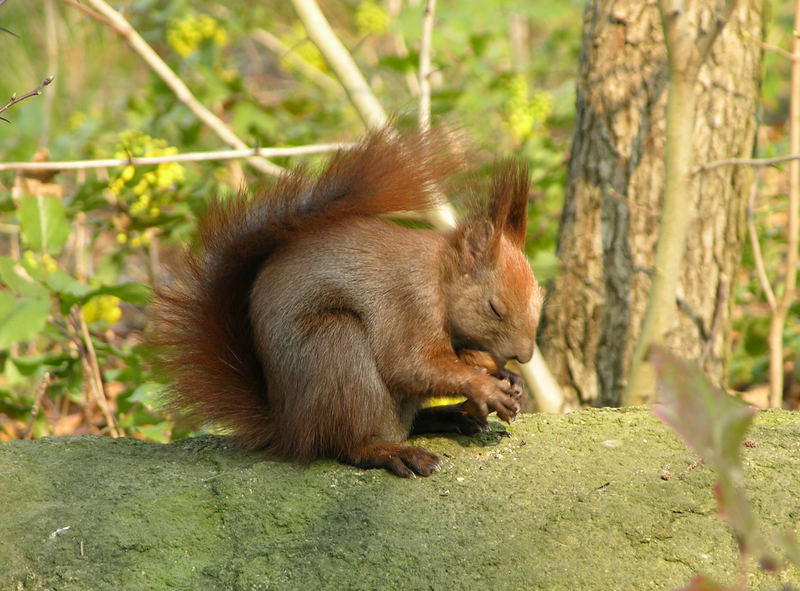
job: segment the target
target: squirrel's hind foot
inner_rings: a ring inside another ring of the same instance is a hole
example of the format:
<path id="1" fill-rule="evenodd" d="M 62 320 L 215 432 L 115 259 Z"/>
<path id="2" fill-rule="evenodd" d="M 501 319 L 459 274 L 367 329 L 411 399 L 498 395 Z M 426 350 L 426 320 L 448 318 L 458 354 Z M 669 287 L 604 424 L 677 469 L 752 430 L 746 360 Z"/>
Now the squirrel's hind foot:
<path id="1" fill-rule="evenodd" d="M 384 468 L 398 476 L 405 478 L 419 476 L 429 476 L 440 467 L 440 459 L 435 455 L 422 448 L 396 443 L 379 441 L 365 445 L 355 452 L 352 457 L 344 460 L 360 468 Z"/>

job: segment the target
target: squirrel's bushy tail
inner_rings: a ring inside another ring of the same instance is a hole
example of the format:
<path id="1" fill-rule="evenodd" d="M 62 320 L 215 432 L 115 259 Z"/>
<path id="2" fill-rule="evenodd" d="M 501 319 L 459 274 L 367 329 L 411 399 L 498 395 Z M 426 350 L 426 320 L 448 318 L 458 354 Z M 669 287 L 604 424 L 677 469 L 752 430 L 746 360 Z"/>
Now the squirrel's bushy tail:
<path id="1" fill-rule="evenodd" d="M 309 178 L 302 169 L 287 173 L 274 184 L 249 196 L 214 202 L 199 226 L 199 243 L 187 254 L 172 283 L 155 292 L 153 338 L 155 359 L 172 383 L 168 393 L 169 406 L 202 422 L 213 422 L 231 430 L 243 447 L 253 449 L 268 446 L 272 438 L 265 382 L 253 342 L 249 313 L 250 289 L 262 264 L 278 246 L 296 236 L 350 216 L 375 215 L 401 210 L 416 211 L 432 208 L 439 188 L 459 167 L 458 159 L 448 147 L 448 134 L 439 128 L 425 133 L 397 133 L 386 129 L 371 133 L 355 148 L 337 153 L 316 179 Z"/>

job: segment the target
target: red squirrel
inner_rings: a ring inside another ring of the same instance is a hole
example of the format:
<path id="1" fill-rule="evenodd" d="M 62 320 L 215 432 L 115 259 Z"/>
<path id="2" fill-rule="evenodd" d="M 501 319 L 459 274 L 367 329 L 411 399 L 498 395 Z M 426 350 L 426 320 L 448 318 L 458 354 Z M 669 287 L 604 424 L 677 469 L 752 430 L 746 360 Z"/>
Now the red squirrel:
<path id="1" fill-rule="evenodd" d="M 286 174 L 273 186 L 246 197 L 213 203 L 199 227 L 199 245 L 188 253 L 172 284 L 156 292 L 154 342 L 160 363 L 173 382 L 168 395 L 173 406 L 202 421 L 217 423 L 230 430 L 241 447 L 305 463 L 323 456 L 362 468 L 385 468 L 401 477 L 429 476 L 441 463 L 435 454 L 404 443 L 411 433 L 441 431 L 473 433 L 486 427 L 486 416 L 493 411 L 507 423 L 521 410 L 520 378 L 502 369 L 508 360 L 529 361 L 544 296 L 521 249 L 524 243 L 529 179 L 524 165 L 509 161 L 496 165 L 485 210 L 448 232 L 401 227 L 379 216 L 390 212 L 427 210 L 435 204 L 439 188 L 461 167 L 442 131 L 396 133 L 385 130 L 370 133 L 357 147 L 337 153 L 315 180 L 300 169 Z M 465 404 L 420 409 L 427 397 L 465 396 Z"/>

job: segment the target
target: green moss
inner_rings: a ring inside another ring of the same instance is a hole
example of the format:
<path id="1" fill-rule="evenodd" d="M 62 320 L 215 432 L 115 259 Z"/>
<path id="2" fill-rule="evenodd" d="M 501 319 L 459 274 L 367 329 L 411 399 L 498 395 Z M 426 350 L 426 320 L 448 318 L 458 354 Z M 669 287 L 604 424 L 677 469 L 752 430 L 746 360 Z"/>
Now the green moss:
<path id="1" fill-rule="evenodd" d="M 503 436 L 417 438 L 417 442 L 443 457 L 443 470 L 428 479 L 402 480 L 382 471 L 363 471 L 326 461 L 304 468 L 227 448 L 224 439 L 205 437 L 166 445 L 92 437 L 56 438 L 0 444 L 0 589 L 535 589 L 676 589 L 700 571 L 723 583 L 734 583 L 739 563 L 735 541 L 716 513 L 712 474 L 704 465 L 681 474 L 697 458 L 649 412 L 636 410 L 586 410 L 564 416 L 522 416 Z M 743 449 L 748 495 L 769 531 L 788 530 L 800 535 L 797 495 L 800 485 L 800 419 L 789 412 L 762 412 L 748 437 L 759 445 Z M 752 589 L 777 589 L 783 581 L 800 585 L 797 569 L 767 576 L 752 568 Z M 664 469 L 673 476 L 662 480 Z"/>

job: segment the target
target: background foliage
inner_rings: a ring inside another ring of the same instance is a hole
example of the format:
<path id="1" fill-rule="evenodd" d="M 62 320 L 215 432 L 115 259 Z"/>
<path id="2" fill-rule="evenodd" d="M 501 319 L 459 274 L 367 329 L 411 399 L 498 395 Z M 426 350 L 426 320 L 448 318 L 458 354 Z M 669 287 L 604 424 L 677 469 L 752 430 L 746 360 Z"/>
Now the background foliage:
<path id="1" fill-rule="evenodd" d="M 163 267 L 191 238 L 197 216 L 211 196 L 234 193 L 244 182 L 258 183 L 256 175 L 241 162 L 94 169 L 48 176 L 0 174 L 0 440 L 65 433 L 112 432 L 163 441 L 186 433 L 158 410 L 159 385 L 145 360 L 142 343 L 150 287 L 165 279 Z M 527 249 L 538 277 L 544 282 L 559 270 L 554 251 L 574 109 L 574 84 L 580 51 L 583 2 L 439 0 L 434 36 L 432 118 L 462 127 L 485 152 L 487 165 L 495 154 L 515 153 L 529 161 L 535 181 Z M 28 99 L 4 113 L 11 123 L 0 122 L 0 161 L 61 160 L 170 154 L 223 147 L 114 32 L 71 4 L 55 0 L 8 0 L 0 9 L 0 26 L 15 34 L 0 33 L 0 50 L 5 58 L 0 97 L 25 93 L 49 74 L 57 77 L 41 96 Z M 245 142 L 264 147 L 354 140 L 364 131 L 360 120 L 287 2 L 128 0 L 123 13 L 203 103 L 224 119 Z M 415 82 L 422 18 L 420 0 L 323 2 L 322 8 L 361 68 L 386 110 L 411 123 L 416 119 L 418 89 Z M 740 338 L 734 352 L 732 383 L 741 389 L 764 381 L 768 313 L 746 252 L 738 300 Z M 759 139 L 761 156 L 786 152 L 784 133 L 789 61 L 769 53 L 764 81 L 764 122 Z M 764 174 L 764 190 L 756 209 L 768 268 L 780 264 L 785 177 L 779 168 Z M 775 2 L 768 41 L 786 47 L 791 37 L 791 5 Z M 800 347 L 800 329 L 794 316 L 785 335 L 787 347 Z M 287 51 L 276 53 L 263 44 L 263 31 L 281 40 Z M 299 56 L 312 71 L 297 66 L 287 54 Z M 290 167 L 296 159 L 278 158 L 275 163 Z M 318 165 L 320 155 L 299 159 Z"/>

